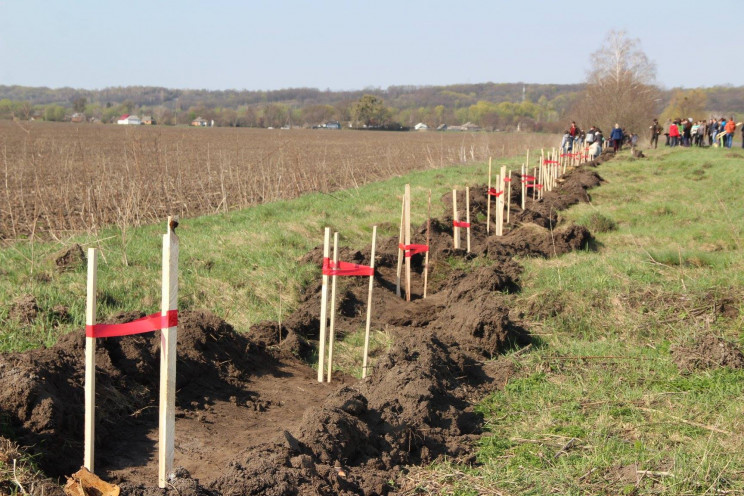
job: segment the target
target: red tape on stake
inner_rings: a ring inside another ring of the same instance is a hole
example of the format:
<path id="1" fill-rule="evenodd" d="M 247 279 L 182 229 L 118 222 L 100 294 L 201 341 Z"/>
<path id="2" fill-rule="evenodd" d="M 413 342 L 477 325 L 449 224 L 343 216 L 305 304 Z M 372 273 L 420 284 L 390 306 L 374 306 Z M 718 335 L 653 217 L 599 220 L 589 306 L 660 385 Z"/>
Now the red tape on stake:
<path id="1" fill-rule="evenodd" d="M 560 162 L 553 160 L 544 160 L 543 163 L 544 165 L 553 164 L 557 164 Z"/>
<path id="2" fill-rule="evenodd" d="M 502 192 L 504 191 L 496 191 L 496 189 L 492 187 L 487 191 L 488 195 L 494 196 L 497 197 L 504 193 Z"/>
<path id="3" fill-rule="evenodd" d="M 403 250 L 405 257 L 411 257 L 416 254 L 420 253 L 424 253 L 429 251 L 429 246 L 420 244 L 408 244 L 410 245 L 399 244 L 399 249 Z"/>
<path id="4" fill-rule="evenodd" d="M 340 261 L 335 263 L 329 258 L 324 258 L 322 270 L 323 275 L 332 276 L 374 276 L 374 269 L 369 266 L 362 265 Z"/>
<path id="5" fill-rule="evenodd" d="M 503 181 L 506 182 L 511 182 L 511 178 L 507 177 L 508 178 L 504 178 Z"/>
<path id="6" fill-rule="evenodd" d="M 169 310 L 164 316 L 160 312 L 123 324 L 104 324 L 86 325 L 86 337 L 102 338 L 122 336 L 140 334 L 177 326 L 178 324 L 178 310 Z"/>
<path id="7" fill-rule="evenodd" d="M 531 175 L 525 175 L 523 176 L 522 177 L 522 182 L 525 183 L 529 182 L 530 181 L 535 181 L 536 177 Z"/>
<path id="8" fill-rule="evenodd" d="M 453 219 L 453 226 L 455 227 L 466 228 L 471 227 L 471 224 L 467 222 L 461 221 L 454 221 Z"/>

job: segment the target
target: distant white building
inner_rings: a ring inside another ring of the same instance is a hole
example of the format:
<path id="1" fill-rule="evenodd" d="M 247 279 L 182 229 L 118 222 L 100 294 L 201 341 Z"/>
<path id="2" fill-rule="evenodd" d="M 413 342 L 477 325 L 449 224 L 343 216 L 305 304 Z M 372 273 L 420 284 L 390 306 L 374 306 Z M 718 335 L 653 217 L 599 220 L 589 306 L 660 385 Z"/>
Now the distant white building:
<path id="1" fill-rule="evenodd" d="M 414 129 L 417 131 L 424 131 L 429 129 L 428 125 L 422 122 L 420 122 L 414 126 Z"/>
<path id="2" fill-rule="evenodd" d="M 124 125 L 141 125 L 142 123 L 141 119 L 135 115 L 124 114 L 117 120 L 117 124 Z"/>

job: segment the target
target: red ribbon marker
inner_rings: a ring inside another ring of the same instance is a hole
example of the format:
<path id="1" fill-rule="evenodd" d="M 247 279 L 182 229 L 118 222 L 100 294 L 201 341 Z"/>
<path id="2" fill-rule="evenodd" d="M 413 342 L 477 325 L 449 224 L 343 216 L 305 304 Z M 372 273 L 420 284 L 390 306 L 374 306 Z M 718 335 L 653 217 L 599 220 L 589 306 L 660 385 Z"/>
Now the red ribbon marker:
<path id="1" fill-rule="evenodd" d="M 502 193 L 503 195 L 503 190 L 501 191 L 496 191 L 496 189 L 492 187 L 487 191 L 488 195 L 499 197 Z"/>
<path id="2" fill-rule="evenodd" d="M 544 165 L 553 164 L 557 164 L 560 162 L 553 160 L 544 160 L 543 163 Z"/>
<path id="3" fill-rule="evenodd" d="M 424 253 L 429 251 L 429 246 L 421 244 L 408 244 L 410 245 L 399 244 L 399 249 L 403 250 L 405 257 L 411 257 L 416 254 L 420 253 Z"/>
<path id="4" fill-rule="evenodd" d="M 542 189 L 542 185 L 536 183 L 536 177 L 531 175 L 525 175 L 523 176 L 522 177 L 522 182 L 525 186 L 525 188 L 533 188 L 537 187 L 538 189 Z"/>
<path id="5" fill-rule="evenodd" d="M 178 310 L 169 310 L 164 316 L 160 312 L 123 324 L 104 324 L 86 325 L 86 337 L 101 338 L 113 337 L 140 334 L 177 326 L 178 324 Z"/>
<path id="6" fill-rule="evenodd" d="M 374 271 L 373 267 L 340 261 L 335 263 L 329 258 L 324 258 L 323 261 L 322 271 L 323 275 L 332 276 L 374 276 Z"/>
<path id="7" fill-rule="evenodd" d="M 467 222 L 461 221 L 457 221 L 453 220 L 453 226 L 455 227 L 466 228 L 471 227 L 471 224 Z"/>
<path id="8" fill-rule="evenodd" d="M 502 180 L 505 182 L 511 182 L 511 178 L 507 177 Z"/>

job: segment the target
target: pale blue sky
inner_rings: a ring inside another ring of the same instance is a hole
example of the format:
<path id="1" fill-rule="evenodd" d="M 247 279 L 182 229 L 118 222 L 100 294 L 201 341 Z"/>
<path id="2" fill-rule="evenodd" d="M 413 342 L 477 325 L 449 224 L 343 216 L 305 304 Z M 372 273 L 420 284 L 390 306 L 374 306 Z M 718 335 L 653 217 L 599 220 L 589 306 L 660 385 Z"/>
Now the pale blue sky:
<path id="1" fill-rule="evenodd" d="M 76 1 L 0 0 L 0 84 L 96 89 L 112 86 L 145 85 L 185 88 L 268 90 L 301 86 L 337 90 L 396 85 L 433 85 L 487 82 L 582 83 L 589 65 L 589 55 L 599 47 L 609 29 L 625 29 L 657 65 L 658 82 L 665 88 L 744 84 L 744 66 L 739 57 L 744 17 L 744 0 L 720 0 L 714 3 L 701 0 L 537 1 L 472 0 L 468 1 L 411 0 L 342 1 L 320 0 L 232 1 L 82 0 Z"/>

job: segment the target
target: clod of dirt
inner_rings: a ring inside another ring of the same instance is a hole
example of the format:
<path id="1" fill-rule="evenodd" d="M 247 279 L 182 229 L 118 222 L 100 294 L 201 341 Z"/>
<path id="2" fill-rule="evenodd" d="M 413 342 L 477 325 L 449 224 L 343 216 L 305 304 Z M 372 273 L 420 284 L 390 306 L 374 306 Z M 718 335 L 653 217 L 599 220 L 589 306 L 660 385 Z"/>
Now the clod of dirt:
<path id="1" fill-rule="evenodd" d="M 39 310 L 36 299 L 33 295 L 27 294 L 14 299 L 10 309 L 9 316 L 11 319 L 23 324 L 30 324 L 35 320 L 38 314 Z"/>
<path id="2" fill-rule="evenodd" d="M 120 492 L 120 488 L 116 485 L 110 484 L 102 480 L 97 476 L 83 467 L 69 478 L 63 490 L 67 496 L 119 496 Z"/>
<path id="3" fill-rule="evenodd" d="M 67 323 L 71 321 L 71 317 L 69 312 L 67 308 L 63 305 L 55 305 L 52 309 L 52 315 L 54 319 L 54 325 L 57 325 L 61 323 Z"/>
<path id="4" fill-rule="evenodd" d="M 551 230 L 532 224 L 524 224 L 522 228 L 511 231 L 502 237 L 491 237 L 488 241 L 488 254 L 489 258 L 497 259 L 517 255 L 526 255 L 546 258 L 559 255 L 586 248 L 591 240 L 591 235 L 587 228 L 579 225 L 572 225 L 562 228 Z"/>
<path id="5" fill-rule="evenodd" d="M 732 319 L 738 317 L 739 313 L 738 302 L 731 298 L 723 298 L 716 306 L 716 313 L 723 317 Z"/>
<path id="6" fill-rule="evenodd" d="M 688 346 L 679 346 L 673 347 L 671 351 L 673 359 L 681 372 L 692 372 L 698 370 L 704 370 L 722 367 L 727 367 L 735 369 L 740 369 L 744 368 L 744 355 L 740 349 L 732 343 L 713 335 L 708 334 L 703 336 L 694 343 Z"/>
<path id="7" fill-rule="evenodd" d="M 82 248 L 79 244 L 73 244 L 73 245 L 55 255 L 55 264 L 59 272 L 73 271 L 77 269 L 85 266 L 86 261 L 84 252 Z"/>

